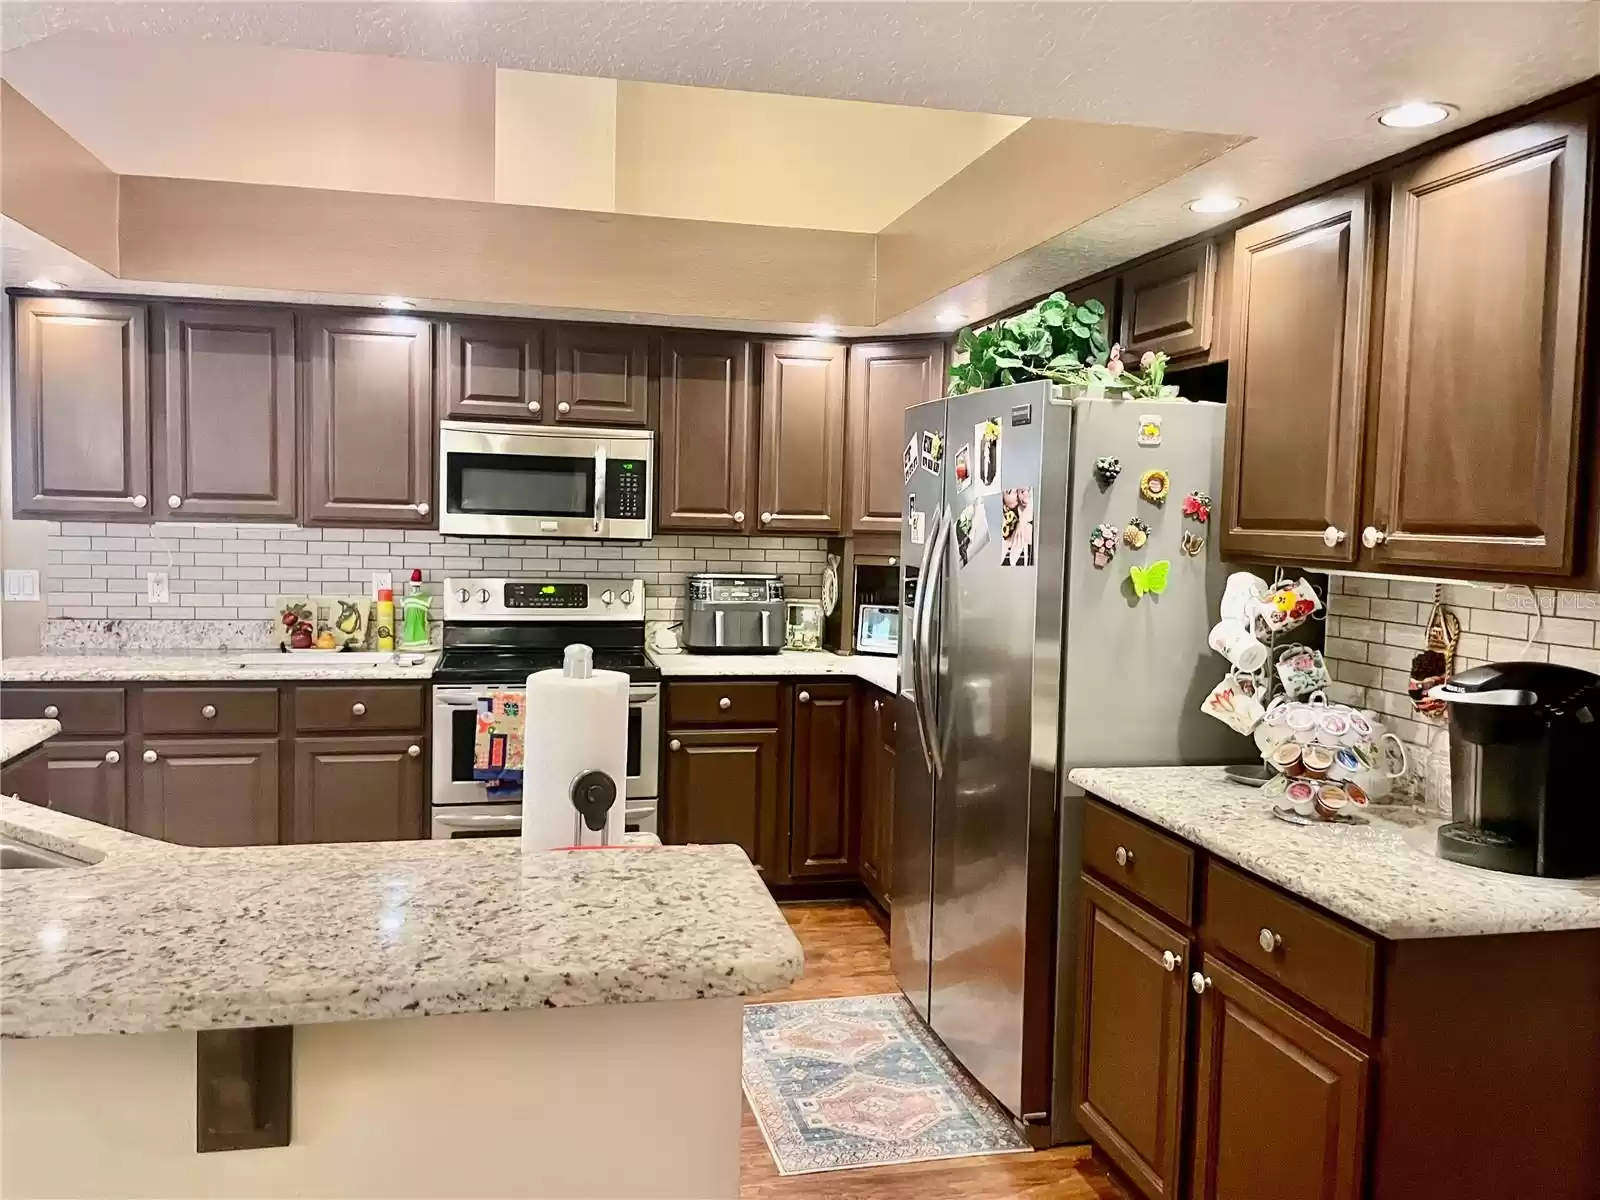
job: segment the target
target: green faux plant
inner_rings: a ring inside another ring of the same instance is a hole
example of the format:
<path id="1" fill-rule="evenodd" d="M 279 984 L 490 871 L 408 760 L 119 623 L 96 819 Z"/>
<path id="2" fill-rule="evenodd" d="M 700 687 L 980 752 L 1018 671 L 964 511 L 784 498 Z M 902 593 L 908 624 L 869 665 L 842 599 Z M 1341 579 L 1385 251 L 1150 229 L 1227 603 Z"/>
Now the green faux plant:
<path id="1" fill-rule="evenodd" d="M 1105 365 L 1109 349 L 1106 337 L 1099 327 L 1106 308 L 1096 299 L 1079 306 L 1057 291 L 1024 312 L 974 332 L 969 328 L 961 333 L 957 348 L 968 356 L 966 361 L 951 367 L 951 395 L 1039 379 L 1071 384 L 1082 383 L 1085 368 Z"/>

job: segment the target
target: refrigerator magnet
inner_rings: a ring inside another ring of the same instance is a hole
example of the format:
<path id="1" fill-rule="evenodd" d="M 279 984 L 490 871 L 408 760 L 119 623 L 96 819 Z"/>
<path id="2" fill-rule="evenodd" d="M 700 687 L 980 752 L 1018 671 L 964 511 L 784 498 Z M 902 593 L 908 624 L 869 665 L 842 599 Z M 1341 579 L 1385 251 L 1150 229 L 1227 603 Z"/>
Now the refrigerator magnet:
<path id="1" fill-rule="evenodd" d="M 924 545 L 926 538 L 926 514 L 920 511 L 912 511 L 908 517 L 908 526 L 911 545 Z"/>
<path id="2" fill-rule="evenodd" d="M 1139 445 L 1145 447 L 1153 447 L 1160 446 L 1162 442 L 1162 419 L 1159 415 L 1149 414 L 1142 414 L 1138 419 L 1139 423 L 1137 440 Z"/>
<path id="3" fill-rule="evenodd" d="M 1033 496 L 1031 488 L 1005 489 L 1002 493 L 1002 518 L 1001 525 L 1003 552 L 1001 566 L 1025 567 L 1034 565 L 1034 541 Z"/>
<path id="4" fill-rule="evenodd" d="M 1133 517 L 1125 527 L 1123 533 L 1123 540 L 1130 549 L 1138 550 L 1143 548 L 1148 541 L 1150 532 L 1150 525 L 1139 517 Z"/>
<path id="5" fill-rule="evenodd" d="M 961 566 L 966 567 L 989 542 L 991 534 L 985 507 L 980 499 L 970 503 L 955 520 L 955 533 Z"/>
<path id="6" fill-rule="evenodd" d="M 944 451 L 944 439 L 941 435 L 933 431 L 924 430 L 921 435 L 921 467 L 932 474 L 938 474 L 941 470 Z"/>
<path id="7" fill-rule="evenodd" d="M 972 471 L 970 445 L 962 445 L 955 454 L 953 462 L 953 472 L 958 493 L 966 491 L 972 485 Z"/>
<path id="8" fill-rule="evenodd" d="M 1158 506 L 1164 504 L 1170 491 L 1170 478 L 1168 472 L 1162 469 L 1152 469 L 1144 472 L 1140 481 L 1140 494 L 1147 501 Z"/>
<path id="9" fill-rule="evenodd" d="M 1181 534 L 1180 547 L 1183 555 L 1187 557 L 1198 557 L 1205 547 L 1205 538 L 1196 532 L 1186 530 Z"/>
<path id="10" fill-rule="evenodd" d="M 1115 556 L 1118 547 L 1119 533 L 1115 527 L 1107 523 L 1103 523 L 1094 527 L 1090 536 L 1090 545 L 1094 565 L 1097 569 L 1106 567 Z"/>
<path id="11" fill-rule="evenodd" d="M 1148 594 L 1162 595 L 1166 588 L 1170 571 L 1170 560 L 1163 559 L 1146 565 L 1132 565 L 1129 569 L 1129 577 L 1136 598 L 1141 598 Z"/>
<path id="12" fill-rule="evenodd" d="M 1115 481 L 1123 468 L 1118 456 L 1100 456 L 1095 460 L 1094 471 L 1096 479 L 1102 490 L 1108 489 Z"/>
<path id="13" fill-rule="evenodd" d="M 998 494 L 1001 465 L 1001 439 L 1002 427 L 999 417 L 991 417 L 975 425 L 972 443 L 976 460 L 975 467 L 978 496 Z"/>
<path id="14" fill-rule="evenodd" d="M 1212 503 L 1211 497 L 1206 493 L 1199 491 L 1191 491 L 1184 500 L 1182 508 L 1182 515 L 1203 525 L 1208 522 Z"/>
<path id="15" fill-rule="evenodd" d="M 909 484 L 918 464 L 918 437 L 914 434 L 909 440 L 903 452 L 903 471 L 904 483 Z"/>

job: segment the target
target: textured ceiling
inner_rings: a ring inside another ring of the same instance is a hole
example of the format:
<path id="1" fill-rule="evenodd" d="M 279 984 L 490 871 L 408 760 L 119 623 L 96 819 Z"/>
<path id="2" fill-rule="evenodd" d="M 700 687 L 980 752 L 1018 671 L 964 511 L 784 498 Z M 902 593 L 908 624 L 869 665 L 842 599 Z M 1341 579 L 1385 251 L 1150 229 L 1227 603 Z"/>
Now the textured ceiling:
<path id="1" fill-rule="evenodd" d="M 1216 224 L 1185 212 L 1182 202 L 1205 191 L 1226 190 L 1259 207 L 1427 138 L 1429 131 L 1385 131 L 1371 119 L 1375 110 L 1403 98 L 1438 98 L 1460 106 L 1460 123 L 1502 111 L 1600 73 L 1600 11 L 1594 3 L 1137 3 L 828 3 L 656 3 L 640 0 L 559 3 L 141 3 L 42 3 L 8 0 L 0 10 L 0 48 L 13 47 L 64 29 L 209 36 L 266 44 L 485 63 L 525 69 L 1249 135 L 1253 140 L 1187 175 L 1098 217 L 885 326 L 891 329 L 927 328 L 932 312 L 947 303 L 977 315 Z"/>

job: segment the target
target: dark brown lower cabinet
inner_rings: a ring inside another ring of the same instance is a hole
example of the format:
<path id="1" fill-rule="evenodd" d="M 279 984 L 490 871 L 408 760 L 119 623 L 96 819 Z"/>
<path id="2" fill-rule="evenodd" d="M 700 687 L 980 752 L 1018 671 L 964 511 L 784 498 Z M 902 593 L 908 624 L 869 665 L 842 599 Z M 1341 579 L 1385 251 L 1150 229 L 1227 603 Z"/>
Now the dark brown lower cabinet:
<path id="1" fill-rule="evenodd" d="M 295 743 L 293 841 L 300 843 L 400 840 L 422 838 L 426 763 L 423 736 L 389 735 L 297 739 Z"/>
<path id="2" fill-rule="evenodd" d="M 42 747 L 36 747 L 26 753 L 7 762 L 0 769 L 0 795 L 13 797 L 44 807 L 49 806 L 49 772 L 47 751 Z"/>
<path id="3" fill-rule="evenodd" d="M 63 740 L 55 738 L 44 748 L 48 758 L 48 803 L 51 808 L 80 818 L 119 828 L 127 828 L 127 801 L 126 748 L 123 740 Z"/>
<path id="4" fill-rule="evenodd" d="M 789 875 L 795 880 L 857 875 L 856 791 L 852 765 L 855 761 L 854 681 L 812 682 L 795 685 L 793 716 L 793 767 L 790 826 Z"/>
<path id="5" fill-rule="evenodd" d="M 666 759 L 667 839 L 670 843 L 733 844 L 740 846 L 769 881 L 784 878 L 783 858 L 778 853 L 777 822 L 785 791 L 779 769 L 782 742 L 777 728 L 677 731 L 669 733 Z"/>
<path id="6" fill-rule="evenodd" d="M 1189 939 L 1115 895 L 1088 876 L 1082 878 L 1078 1024 L 1075 1034 L 1073 1097 L 1077 1118 L 1104 1153 L 1152 1199 L 1179 1195 L 1184 1106 L 1184 1069 L 1189 995 L 1186 968 L 1192 952 Z"/>
<path id="7" fill-rule="evenodd" d="M 275 737 L 244 738 L 147 739 L 143 744 L 137 816 L 129 823 L 134 832 L 180 844 L 198 846 L 231 846 L 273 844 L 279 842 L 279 743 Z"/>
<path id="8" fill-rule="evenodd" d="M 861 763 L 859 798 L 859 872 L 862 883 L 873 898 L 885 909 L 889 908 L 892 883 L 892 846 L 896 756 L 896 716 L 893 696 L 875 694 L 862 702 Z"/>
<path id="9" fill-rule="evenodd" d="M 1364 1131 L 1367 1118 L 1369 1058 L 1208 954 L 1199 969 L 1203 989 L 1198 1014 L 1199 1028 L 1195 1104 L 1196 1110 L 1191 1193 L 1195 1200 L 1356 1200 L 1362 1193 Z"/>

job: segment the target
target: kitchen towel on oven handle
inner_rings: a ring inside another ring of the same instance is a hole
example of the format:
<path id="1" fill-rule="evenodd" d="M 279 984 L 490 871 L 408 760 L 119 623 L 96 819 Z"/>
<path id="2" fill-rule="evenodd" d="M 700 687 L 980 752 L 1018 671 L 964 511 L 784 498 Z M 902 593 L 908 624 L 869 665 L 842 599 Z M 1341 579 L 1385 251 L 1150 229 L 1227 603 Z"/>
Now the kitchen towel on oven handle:
<path id="1" fill-rule="evenodd" d="M 520 795 L 523 781 L 523 770 L 525 694 L 522 689 L 496 691 L 478 700 L 475 734 L 473 774 L 474 779 L 485 783 L 489 797 L 506 798 Z"/>

